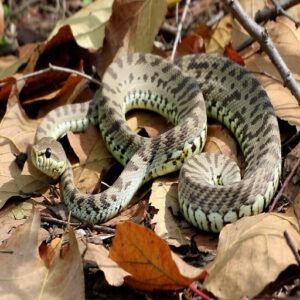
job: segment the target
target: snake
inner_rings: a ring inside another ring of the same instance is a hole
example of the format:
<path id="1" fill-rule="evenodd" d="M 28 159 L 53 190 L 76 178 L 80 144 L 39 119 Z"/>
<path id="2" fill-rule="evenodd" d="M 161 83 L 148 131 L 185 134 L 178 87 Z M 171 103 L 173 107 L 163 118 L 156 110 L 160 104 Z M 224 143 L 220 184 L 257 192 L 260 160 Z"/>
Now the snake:
<path id="1" fill-rule="evenodd" d="M 172 62 L 155 55 L 147 53 L 135 53 L 127 55 L 112 62 L 103 75 L 101 88 L 96 92 L 94 98 L 88 102 L 64 105 L 49 112 L 42 120 L 36 132 L 31 154 L 33 163 L 39 170 L 56 179 L 60 178 L 61 190 L 64 201 L 74 217 L 94 223 L 101 223 L 117 215 L 127 206 L 138 189 L 146 182 L 154 178 L 179 170 L 178 200 L 181 213 L 188 222 L 201 230 L 219 232 L 226 224 L 234 222 L 242 217 L 261 213 L 268 206 L 277 190 L 281 173 L 281 146 L 278 122 L 271 102 L 265 90 L 252 73 L 229 59 L 217 54 L 193 54 L 184 56 Z M 73 177 L 72 167 L 58 138 L 69 130 L 76 132 L 85 131 L 90 123 L 98 126 L 107 147 L 118 162 L 124 166 L 122 173 L 109 188 L 97 194 L 85 194 L 76 188 Z M 225 125 L 235 137 L 243 154 L 246 164 L 243 177 L 237 164 L 227 156 L 202 152 L 206 139 L 208 118 L 213 118 Z M 153 111 L 163 116 L 174 125 L 170 130 L 151 138 L 141 136 L 130 130 L 125 117 L 127 112 L 133 109 L 144 109 Z"/>

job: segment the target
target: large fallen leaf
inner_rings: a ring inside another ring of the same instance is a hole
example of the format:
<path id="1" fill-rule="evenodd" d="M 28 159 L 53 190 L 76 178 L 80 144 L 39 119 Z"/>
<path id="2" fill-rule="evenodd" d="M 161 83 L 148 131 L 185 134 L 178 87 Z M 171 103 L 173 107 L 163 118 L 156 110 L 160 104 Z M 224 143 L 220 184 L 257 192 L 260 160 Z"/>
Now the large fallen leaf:
<path id="1" fill-rule="evenodd" d="M 60 28 L 66 25 L 70 25 L 71 30 L 74 37 L 78 45 L 84 48 L 88 48 L 97 49 L 102 47 L 103 42 L 105 34 L 105 26 L 110 17 L 112 12 L 112 8 L 113 0 L 98 0 L 91 3 L 73 15 L 69 18 L 59 21 L 56 26 L 53 30 L 48 39 L 50 39 L 57 34 Z"/>
<path id="2" fill-rule="evenodd" d="M 276 280 L 279 274 L 289 266 L 297 263 L 295 258 L 283 235 L 284 231 L 287 231 L 297 249 L 300 250 L 300 240 L 299 229 L 296 219 L 282 214 L 261 214 L 256 216 L 245 217 L 234 223 L 224 227 L 220 234 L 216 260 L 208 267 L 208 275 L 205 280 L 203 287 L 211 292 L 217 297 L 228 299 L 240 299 L 244 296 L 250 298 L 252 298 L 258 294 L 270 283 Z"/>
<path id="3" fill-rule="evenodd" d="M 101 271 L 103 271 L 106 279 L 109 284 L 113 286 L 121 286 L 124 282 L 124 277 L 130 275 L 130 274 L 119 267 L 116 262 L 109 258 L 109 251 L 102 245 L 95 245 L 90 243 L 89 245 L 88 243 L 87 251 L 84 257 L 85 261 L 91 261 L 96 263 Z"/>
<path id="4" fill-rule="evenodd" d="M 72 229 L 69 230 L 69 240 L 70 244 L 61 252 L 58 246 L 53 257 L 47 261 L 46 257 L 42 260 L 39 254 L 38 232 L 40 225 L 39 211 L 35 210 L 33 216 L 15 231 L 6 244 L 0 247 L 1 252 L 0 259 L 1 268 L 0 271 L 0 299 L 6 300 L 15 299 L 84 299 L 84 280 L 82 263 L 76 240 L 75 235 Z"/>
<path id="5" fill-rule="evenodd" d="M 132 275 L 125 277 L 125 283 L 137 289 L 152 291 L 157 290 L 176 290 L 184 288 L 194 281 L 204 277 L 204 272 L 200 269 L 195 268 L 188 265 L 178 257 L 174 258 L 167 244 L 154 233 L 152 231 L 134 223 L 127 222 L 117 226 L 116 230 L 116 234 L 109 254 L 112 259 L 117 262 L 119 266 Z"/>
<path id="6" fill-rule="evenodd" d="M 17 89 L 15 86 L 8 101 L 6 113 L 3 118 L 0 125 L 0 137 L 1 149 L 0 164 L 1 168 L 0 183 L 0 209 L 4 205 L 9 198 L 13 196 L 18 196 L 22 193 L 29 193 L 43 189 L 43 183 L 39 181 L 30 174 L 29 169 L 30 165 L 26 163 L 22 171 L 17 165 L 15 154 L 19 154 L 22 152 L 26 153 L 29 145 L 33 142 L 36 128 L 38 123 L 28 118 L 19 103 L 17 96 Z"/>
<path id="7" fill-rule="evenodd" d="M 157 33 L 159 27 L 163 21 L 167 8 L 167 0 L 115 0 L 113 6 L 113 12 L 105 30 L 105 40 L 102 53 L 98 57 L 97 68 L 99 73 L 103 74 L 108 65 L 115 59 L 123 56 L 129 53 L 140 52 L 152 52 L 154 38 Z"/>

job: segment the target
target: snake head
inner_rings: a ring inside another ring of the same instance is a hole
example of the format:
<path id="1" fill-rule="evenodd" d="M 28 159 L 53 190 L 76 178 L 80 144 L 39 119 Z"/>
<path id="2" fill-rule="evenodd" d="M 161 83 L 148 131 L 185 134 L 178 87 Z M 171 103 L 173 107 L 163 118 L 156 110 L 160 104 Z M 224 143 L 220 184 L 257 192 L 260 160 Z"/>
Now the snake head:
<path id="1" fill-rule="evenodd" d="M 58 179 L 59 177 L 64 171 L 66 167 L 66 155 L 64 150 L 62 146 L 59 142 L 54 139 L 50 137 L 45 137 L 40 139 L 36 144 L 32 146 L 31 155 L 33 163 L 37 169 L 54 179 Z"/>

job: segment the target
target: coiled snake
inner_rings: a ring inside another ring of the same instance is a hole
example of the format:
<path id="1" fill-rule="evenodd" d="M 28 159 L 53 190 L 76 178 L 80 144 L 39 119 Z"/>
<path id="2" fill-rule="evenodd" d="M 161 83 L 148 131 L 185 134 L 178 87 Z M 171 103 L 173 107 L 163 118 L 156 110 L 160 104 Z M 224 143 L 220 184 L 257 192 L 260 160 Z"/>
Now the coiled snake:
<path id="1" fill-rule="evenodd" d="M 226 58 L 216 55 L 191 55 L 180 58 L 173 64 L 157 56 L 149 54 L 134 53 L 117 60 L 110 65 L 103 77 L 103 86 L 91 102 L 78 104 L 65 105 L 50 112 L 42 121 L 36 133 L 35 144 L 32 148 L 32 160 L 37 167 L 47 174 L 55 178 L 61 176 L 61 184 L 64 201 L 74 216 L 94 222 L 102 222 L 118 214 L 130 201 L 134 194 L 144 182 L 158 176 L 181 169 L 179 177 L 179 203 L 183 214 L 190 223 L 203 230 L 217 232 L 227 223 L 232 222 L 243 216 L 260 213 L 267 207 L 277 188 L 281 170 L 281 146 L 277 120 L 271 103 L 266 93 L 254 76 L 245 69 Z M 67 130 L 84 131 L 90 122 L 98 124 L 106 144 L 116 159 L 125 166 L 120 176 L 110 188 L 96 195 L 87 195 L 77 190 L 74 184 L 72 169 L 61 145 L 56 140 Z M 206 111 L 208 116 L 216 119 L 227 126 L 236 137 L 246 160 L 247 165 L 242 181 L 238 166 L 228 158 L 207 153 L 194 156 L 202 150 L 206 137 Z M 144 138 L 132 132 L 126 122 L 125 113 L 132 108 L 140 108 L 154 111 L 166 117 L 174 125 L 172 129 L 154 138 Z"/>

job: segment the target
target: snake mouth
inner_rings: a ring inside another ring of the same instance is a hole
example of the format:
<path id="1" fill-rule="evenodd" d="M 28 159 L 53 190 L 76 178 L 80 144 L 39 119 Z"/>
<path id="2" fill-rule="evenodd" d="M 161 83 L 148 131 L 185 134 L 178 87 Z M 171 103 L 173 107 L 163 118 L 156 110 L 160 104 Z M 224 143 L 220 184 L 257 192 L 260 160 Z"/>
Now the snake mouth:
<path id="1" fill-rule="evenodd" d="M 39 151 L 33 146 L 32 149 L 31 153 L 32 157 L 32 161 L 35 167 L 42 172 L 55 180 L 59 178 L 64 171 L 66 167 L 66 165 L 65 161 L 57 161 L 51 157 L 48 157 L 48 153 L 47 149 Z"/>

